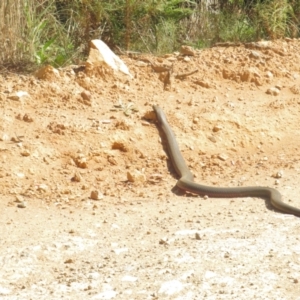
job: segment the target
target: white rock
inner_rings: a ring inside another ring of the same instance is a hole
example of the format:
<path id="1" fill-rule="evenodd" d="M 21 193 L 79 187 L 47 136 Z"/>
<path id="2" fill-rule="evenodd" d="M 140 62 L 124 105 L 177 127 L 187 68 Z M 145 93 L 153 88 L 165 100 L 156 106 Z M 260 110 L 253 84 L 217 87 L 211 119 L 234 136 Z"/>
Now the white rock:
<path id="1" fill-rule="evenodd" d="M 215 273 L 211 271 L 206 271 L 205 275 L 203 276 L 207 279 L 208 279 L 212 278 L 216 276 L 216 273 Z"/>
<path id="2" fill-rule="evenodd" d="M 118 255 L 124 252 L 128 252 L 128 248 L 118 248 L 120 249 L 116 249 L 112 250 L 114 251 L 116 255 Z"/>
<path id="3" fill-rule="evenodd" d="M 138 278 L 133 276 L 127 275 L 126 275 L 120 280 L 122 281 L 133 282 L 137 281 Z"/>
<path id="4" fill-rule="evenodd" d="M 11 293 L 11 290 L 8 289 L 0 286 L 0 295 L 7 295 Z"/>
<path id="5" fill-rule="evenodd" d="M 20 101 L 26 97 L 30 97 L 29 96 L 28 92 L 24 91 L 19 91 L 9 96 L 8 98 L 12 100 L 19 101 Z"/>
<path id="6" fill-rule="evenodd" d="M 0 135 L 0 141 L 8 141 L 9 140 L 9 136 L 5 133 L 3 133 L 1 137 Z"/>
<path id="7" fill-rule="evenodd" d="M 93 64 L 97 63 L 102 62 L 109 66 L 114 70 L 120 71 L 128 75 L 132 78 L 133 78 L 124 62 L 101 40 L 96 39 L 91 41 L 91 50 L 93 49 L 97 49 L 98 51 L 98 61 L 90 61 L 91 59 L 95 60 L 95 56 L 89 56 L 88 61 L 89 63 Z"/>
<path id="8" fill-rule="evenodd" d="M 184 288 L 183 285 L 180 281 L 176 280 L 173 280 L 162 283 L 162 284 L 160 288 L 158 293 L 160 294 L 164 294 L 170 296 L 179 293 Z"/>
<path id="9" fill-rule="evenodd" d="M 117 294 L 118 293 L 112 290 L 108 290 L 110 291 L 105 291 L 98 294 L 92 297 L 91 299 L 96 299 L 94 300 L 103 299 L 112 299 L 116 297 Z"/>

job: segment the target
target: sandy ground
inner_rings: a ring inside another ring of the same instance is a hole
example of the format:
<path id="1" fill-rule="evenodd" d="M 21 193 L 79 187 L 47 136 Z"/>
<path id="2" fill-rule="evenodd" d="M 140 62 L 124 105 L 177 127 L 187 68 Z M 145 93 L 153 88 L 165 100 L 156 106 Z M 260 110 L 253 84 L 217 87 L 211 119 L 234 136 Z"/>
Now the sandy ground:
<path id="1" fill-rule="evenodd" d="M 199 183 L 215 186 L 241 186 L 256 185 L 274 187 L 282 193 L 284 201 L 299 208 L 300 134 L 299 128 L 300 110 L 300 39 L 273 41 L 242 45 L 224 45 L 200 51 L 194 51 L 192 56 L 173 54 L 160 57 L 139 54 L 121 57 L 130 69 L 133 79 L 101 69 L 86 70 L 76 66 L 71 66 L 42 78 L 8 73 L 0 75 L 0 98 L 1 112 L 0 135 L 0 183 L 1 187 L 0 204 L 1 213 L 0 224 L 0 299 L 13 299 L 300 299 L 300 218 L 273 210 L 267 199 L 251 198 L 219 199 L 204 198 L 181 191 L 175 187 L 178 178 L 165 151 L 165 141 L 156 124 L 151 105 L 156 104 L 163 108 L 175 133 L 183 155 Z M 157 73 L 153 69 L 172 65 L 173 73 Z"/>

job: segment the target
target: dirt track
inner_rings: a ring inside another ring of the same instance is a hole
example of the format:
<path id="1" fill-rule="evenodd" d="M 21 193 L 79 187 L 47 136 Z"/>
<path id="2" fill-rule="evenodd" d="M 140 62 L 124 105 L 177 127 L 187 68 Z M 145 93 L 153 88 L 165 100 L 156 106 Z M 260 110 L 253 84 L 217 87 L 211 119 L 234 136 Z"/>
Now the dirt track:
<path id="1" fill-rule="evenodd" d="M 0 102 L 1 106 L 0 143 L 1 162 L 0 175 L 1 193 L 0 298 L 7 299 L 300 299 L 300 243 L 299 239 L 300 219 L 274 211 L 267 200 L 255 198 L 229 199 L 206 199 L 180 191 L 175 186 L 177 178 L 164 150 L 164 143 L 153 120 L 152 105 L 157 104 L 163 108 L 175 133 L 184 157 L 199 183 L 218 186 L 242 186 L 255 185 L 275 187 L 282 193 L 284 201 L 300 208 L 298 176 L 300 168 L 300 40 L 295 39 L 241 46 L 216 47 L 201 51 L 188 58 L 176 54 L 158 58 L 148 56 L 122 57 L 134 76 L 131 80 L 120 74 L 90 72 L 86 73 L 76 67 L 69 67 L 42 80 L 32 76 L 9 74 L 0 76 Z M 163 74 L 155 73 L 148 61 L 174 65 L 170 85 L 164 85 Z M 199 71 L 183 79 L 176 79 L 176 75 L 186 74 L 195 70 Z M 99 200 L 90 199 L 91 191 L 98 191 Z M 17 97 L 19 91 L 28 92 L 27 96 Z"/>

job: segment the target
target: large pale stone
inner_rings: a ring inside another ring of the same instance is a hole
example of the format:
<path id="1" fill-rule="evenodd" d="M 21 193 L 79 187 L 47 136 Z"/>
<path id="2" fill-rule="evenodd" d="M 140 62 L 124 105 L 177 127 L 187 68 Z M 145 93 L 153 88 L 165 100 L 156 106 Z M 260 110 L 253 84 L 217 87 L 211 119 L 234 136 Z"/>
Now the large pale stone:
<path id="1" fill-rule="evenodd" d="M 87 63 L 92 65 L 95 66 L 105 65 L 110 67 L 111 68 L 116 71 L 120 71 L 126 74 L 132 78 L 132 76 L 129 71 L 128 68 L 122 60 L 116 55 L 114 53 L 102 40 L 92 40 L 90 44 L 90 51 Z"/>

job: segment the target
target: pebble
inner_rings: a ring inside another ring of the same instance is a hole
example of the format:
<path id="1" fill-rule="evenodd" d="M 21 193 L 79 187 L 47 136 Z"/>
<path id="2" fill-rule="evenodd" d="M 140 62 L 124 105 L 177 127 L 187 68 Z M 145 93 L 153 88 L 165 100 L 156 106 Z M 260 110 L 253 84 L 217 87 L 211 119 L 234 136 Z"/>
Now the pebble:
<path id="1" fill-rule="evenodd" d="M 82 99 L 89 101 L 91 100 L 91 93 L 90 92 L 85 90 L 86 91 L 81 92 L 81 95 Z"/>
<path id="2" fill-rule="evenodd" d="M 208 136 L 208 138 L 211 142 L 216 143 L 217 142 L 216 138 L 212 136 Z"/>
<path id="3" fill-rule="evenodd" d="M 282 178 L 283 174 L 283 171 L 279 171 L 272 175 L 273 178 L 277 178 L 278 179 Z"/>
<path id="4" fill-rule="evenodd" d="M 199 122 L 199 118 L 197 117 L 196 116 L 193 120 L 194 125 L 195 124 L 198 124 Z"/>
<path id="5" fill-rule="evenodd" d="M 195 56 L 196 54 L 196 50 L 191 47 L 192 46 L 182 45 L 180 49 L 180 53 L 184 55 Z"/>
<path id="6" fill-rule="evenodd" d="M 74 182 L 81 182 L 82 181 L 82 177 L 79 172 L 76 172 L 72 178 L 70 179 Z"/>
<path id="7" fill-rule="evenodd" d="M 24 202 L 24 198 L 20 195 L 16 195 L 16 199 L 15 202 L 20 203 Z"/>
<path id="8" fill-rule="evenodd" d="M 213 132 L 217 132 L 221 130 L 222 128 L 222 126 L 220 125 L 215 125 L 213 128 Z"/>
<path id="9" fill-rule="evenodd" d="M 128 181 L 133 182 L 145 182 L 146 180 L 146 175 L 141 172 L 137 170 L 133 170 L 135 171 L 128 171 L 127 173 L 127 177 Z"/>
<path id="10" fill-rule="evenodd" d="M 28 92 L 24 91 L 19 91 L 15 93 L 9 96 L 8 95 L 8 99 L 10 99 L 16 101 L 20 101 L 24 99 L 25 97 L 29 97 L 29 96 Z"/>
<path id="11" fill-rule="evenodd" d="M 128 252 L 128 248 L 124 247 L 125 248 L 121 248 L 115 249 L 113 250 L 116 255 L 118 255 L 125 252 Z"/>
<path id="12" fill-rule="evenodd" d="M 31 156 L 30 155 L 30 151 L 27 149 L 23 149 L 25 150 L 21 151 L 21 155 L 25 157 Z"/>
<path id="13" fill-rule="evenodd" d="M 0 141 L 8 141 L 9 140 L 9 136 L 8 135 L 4 133 L 4 135 L 3 133 L 1 137 L 0 135 Z"/>
<path id="14" fill-rule="evenodd" d="M 268 71 L 267 71 L 266 75 L 269 79 L 273 79 L 274 76 L 273 76 L 272 72 Z"/>
<path id="15" fill-rule="evenodd" d="M 225 161 L 229 158 L 228 157 L 226 154 L 222 153 L 223 154 L 218 154 L 218 156 L 217 156 L 220 160 Z"/>
<path id="16" fill-rule="evenodd" d="M 26 206 L 25 202 L 22 202 L 18 204 L 17 207 L 20 208 L 26 208 Z"/>
<path id="17" fill-rule="evenodd" d="M 278 88 L 274 87 L 273 88 L 269 88 L 266 92 L 266 94 L 269 94 L 275 96 L 279 95 L 280 91 Z"/>
<path id="18" fill-rule="evenodd" d="M 11 290 L 8 289 L 0 286 L 0 295 L 4 295 L 2 296 L 7 295 L 11 293 Z"/>
<path id="19" fill-rule="evenodd" d="M 121 281 L 134 282 L 138 280 L 138 278 L 133 276 L 127 275 L 125 275 L 121 280 Z"/>
<path id="20" fill-rule="evenodd" d="M 48 187 L 46 184 L 42 184 L 38 185 L 37 189 L 38 191 L 43 192 L 47 191 Z"/>
<path id="21" fill-rule="evenodd" d="M 167 296 L 170 296 L 178 293 L 184 289 L 183 285 L 180 281 L 176 280 L 172 280 L 162 283 L 162 284 L 158 292 L 159 294 L 163 294 Z"/>
<path id="22" fill-rule="evenodd" d="M 96 190 L 92 190 L 94 191 L 91 191 L 90 198 L 93 200 L 100 200 L 104 198 L 103 194 L 100 192 Z"/>
<path id="23" fill-rule="evenodd" d="M 251 58 L 259 59 L 261 56 L 261 54 L 259 52 L 255 51 L 251 51 L 249 57 L 250 55 L 250 59 Z"/>
<path id="24" fill-rule="evenodd" d="M 87 163 L 87 159 L 84 157 L 78 157 L 74 159 L 74 161 L 77 167 L 84 169 L 88 167 Z"/>

